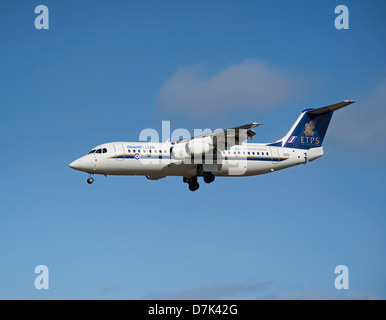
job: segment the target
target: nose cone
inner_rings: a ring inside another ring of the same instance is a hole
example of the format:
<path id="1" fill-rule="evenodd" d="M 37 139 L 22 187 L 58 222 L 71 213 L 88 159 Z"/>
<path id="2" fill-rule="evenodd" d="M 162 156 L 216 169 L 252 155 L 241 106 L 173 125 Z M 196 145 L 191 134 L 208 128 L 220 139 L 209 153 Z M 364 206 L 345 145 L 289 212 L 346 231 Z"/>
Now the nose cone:
<path id="1" fill-rule="evenodd" d="M 90 172 L 95 171 L 96 165 L 96 161 L 94 161 L 94 157 L 89 155 L 87 155 L 77 159 L 71 163 L 69 165 L 70 168 L 80 171 L 85 172 Z"/>
<path id="2" fill-rule="evenodd" d="M 82 161 L 81 159 L 78 159 L 69 164 L 69 167 L 76 170 L 80 170 L 82 166 L 81 167 Z"/>

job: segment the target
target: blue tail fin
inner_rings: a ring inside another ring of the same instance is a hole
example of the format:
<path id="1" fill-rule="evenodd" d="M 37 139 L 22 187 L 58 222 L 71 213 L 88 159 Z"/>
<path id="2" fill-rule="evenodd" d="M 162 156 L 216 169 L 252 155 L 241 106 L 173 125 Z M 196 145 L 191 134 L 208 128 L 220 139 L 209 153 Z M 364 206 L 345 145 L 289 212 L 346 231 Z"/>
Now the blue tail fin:
<path id="1" fill-rule="evenodd" d="M 270 145 L 286 147 L 290 148 L 307 149 L 321 147 L 324 138 L 329 124 L 333 114 L 333 112 L 355 102 L 346 100 L 342 102 L 328 106 L 316 109 L 307 109 L 303 111 L 288 133 L 280 140 Z"/>

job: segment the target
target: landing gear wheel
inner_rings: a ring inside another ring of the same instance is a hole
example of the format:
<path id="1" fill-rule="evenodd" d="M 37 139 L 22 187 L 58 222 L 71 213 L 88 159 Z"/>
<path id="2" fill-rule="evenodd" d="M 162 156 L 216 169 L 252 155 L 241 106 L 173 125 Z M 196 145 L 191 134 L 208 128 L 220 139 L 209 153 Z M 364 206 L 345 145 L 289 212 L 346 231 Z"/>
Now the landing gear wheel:
<path id="1" fill-rule="evenodd" d="M 95 180 L 91 177 L 87 179 L 87 183 L 90 184 L 92 184 L 94 181 Z"/>
<path id="2" fill-rule="evenodd" d="M 189 190 L 192 191 L 197 191 L 195 190 L 199 189 L 199 183 L 197 181 L 197 176 L 190 178 L 183 177 L 183 181 L 184 183 L 188 183 L 189 187 Z"/>
<path id="3" fill-rule="evenodd" d="M 193 182 L 189 184 L 189 190 L 192 191 L 197 191 L 195 190 L 199 189 L 199 183 L 197 182 Z"/>
<path id="4" fill-rule="evenodd" d="M 211 173 L 210 172 L 206 172 L 204 175 L 204 182 L 208 184 L 213 182 L 215 180 L 215 176 Z"/>

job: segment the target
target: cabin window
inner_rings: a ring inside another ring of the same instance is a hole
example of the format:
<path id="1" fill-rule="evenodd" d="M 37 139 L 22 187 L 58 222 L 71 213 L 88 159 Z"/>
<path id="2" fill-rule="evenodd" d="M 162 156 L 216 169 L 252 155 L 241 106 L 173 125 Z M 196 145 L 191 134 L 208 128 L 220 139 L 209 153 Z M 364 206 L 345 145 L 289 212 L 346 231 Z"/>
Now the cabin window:
<path id="1" fill-rule="evenodd" d="M 253 155 L 255 155 L 255 152 L 252 152 Z"/>
<path id="2" fill-rule="evenodd" d="M 151 151 L 153 150 L 149 150 L 149 153 L 153 152 Z"/>
<path id="3" fill-rule="evenodd" d="M 131 153 L 131 151 L 132 150 L 128 149 L 128 153 Z"/>
<path id="4" fill-rule="evenodd" d="M 250 155 L 250 152 L 248 152 L 248 155 Z"/>

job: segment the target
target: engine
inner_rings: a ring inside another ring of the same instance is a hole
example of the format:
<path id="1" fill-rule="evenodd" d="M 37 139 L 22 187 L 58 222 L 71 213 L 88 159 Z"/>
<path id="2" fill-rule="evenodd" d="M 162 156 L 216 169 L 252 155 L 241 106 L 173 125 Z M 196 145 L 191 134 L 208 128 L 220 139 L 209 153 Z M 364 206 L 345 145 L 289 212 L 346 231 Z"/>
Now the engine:
<path id="1" fill-rule="evenodd" d="M 189 150 L 187 146 L 189 144 L 187 143 L 178 143 L 180 144 L 175 144 L 171 149 L 171 157 L 176 160 L 182 160 L 190 158 L 190 153 L 188 153 Z"/>
<path id="2" fill-rule="evenodd" d="M 207 138 L 195 139 L 188 142 L 184 143 L 177 144 L 172 147 L 171 154 L 171 158 L 178 160 L 182 160 L 201 155 L 206 154 L 213 150 L 212 142 L 210 137 L 205 137 Z"/>
<path id="3" fill-rule="evenodd" d="M 211 145 L 203 139 L 199 139 L 201 140 L 193 140 L 188 143 L 187 142 L 187 147 L 188 153 L 192 156 L 196 156 L 201 155 L 207 153 L 211 150 Z"/>

